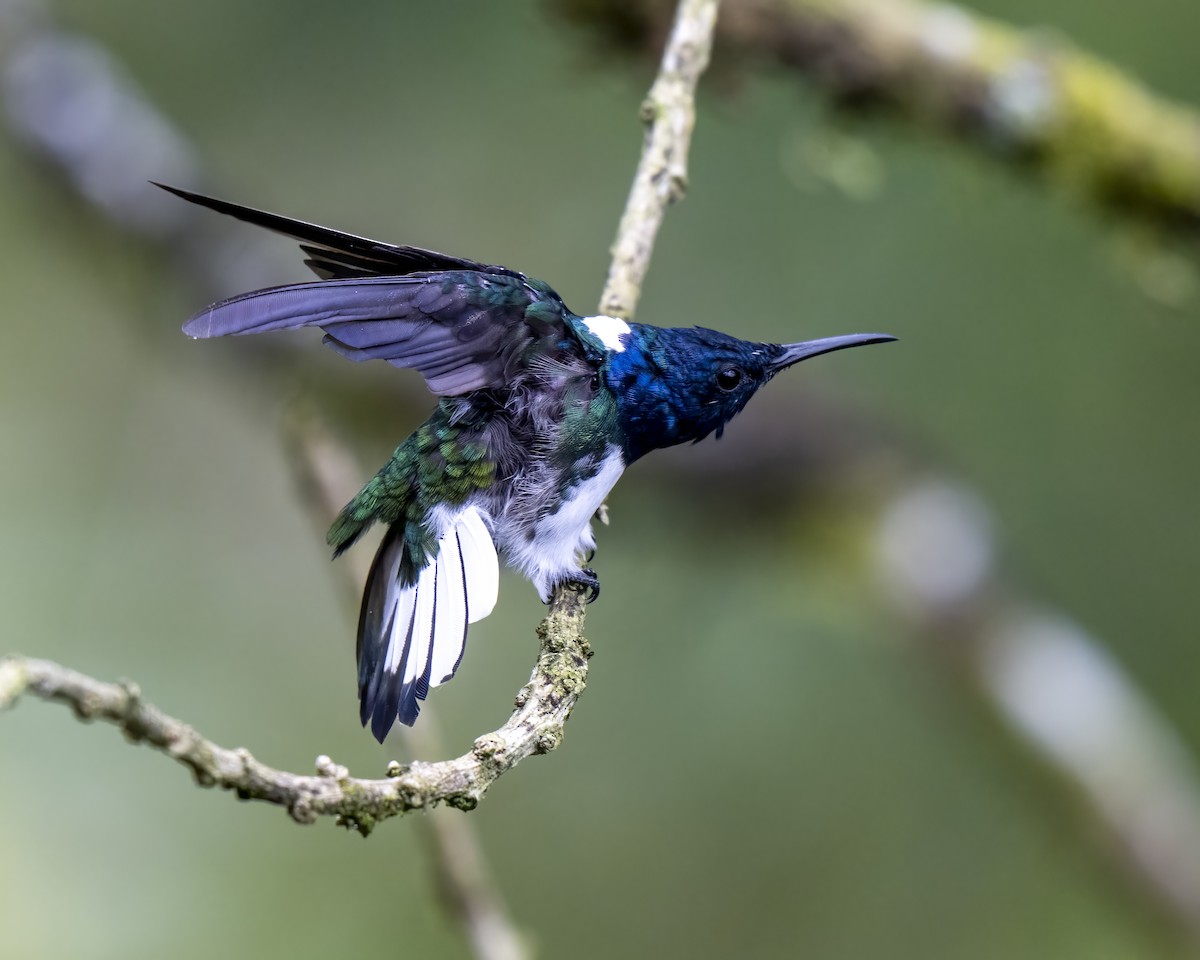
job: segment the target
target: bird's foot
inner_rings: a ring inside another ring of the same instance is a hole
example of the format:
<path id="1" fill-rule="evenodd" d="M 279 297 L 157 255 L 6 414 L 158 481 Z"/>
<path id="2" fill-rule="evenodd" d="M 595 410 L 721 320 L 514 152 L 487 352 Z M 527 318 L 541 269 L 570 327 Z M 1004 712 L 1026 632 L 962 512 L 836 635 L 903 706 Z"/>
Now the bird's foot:
<path id="1" fill-rule="evenodd" d="M 600 585 L 599 578 L 593 569 L 583 567 L 570 575 L 566 576 L 552 584 L 543 602 L 548 606 L 552 601 L 553 595 L 557 587 L 566 584 L 573 584 L 583 587 L 586 592 L 585 601 L 590 604 L 598 598 L 600 591 Z"/>
<path id="2" fill-rule="evenodd" d="M 568 577 L 563 578 L 563 583 L 574 583 L 583 588 L 585 593 L 583 599 L 593 603 L 600 594 L 600 577 L 596 576 L 596 571 L 587 567 L 583 566 Z"/>
<path id="3" fill-rule="evenodd" d="M 594 570 L 585 567 L 580 569 L 572 579 L 575 582 L 586 588 L 586 602 L 590 604 L 596 600 L 600 594 L 600 582 L 598 577 Z"/>

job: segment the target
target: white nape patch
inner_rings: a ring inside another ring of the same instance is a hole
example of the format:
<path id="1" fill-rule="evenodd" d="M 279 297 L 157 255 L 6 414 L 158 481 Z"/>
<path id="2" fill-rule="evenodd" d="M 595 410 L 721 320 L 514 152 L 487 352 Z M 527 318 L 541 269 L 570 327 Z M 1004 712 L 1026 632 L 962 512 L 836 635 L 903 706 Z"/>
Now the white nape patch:
<path id="1" fill-rule="evenodd" d="M 552 586 L 580 569 L 578 555 L 593 549 L 595 542 L 591 526 L 592 518 L 623 472 L 625 465 L 620 449 L 612 447 L 594 476 L 576 485 L 554 513 L 546 515 L 536 522 L 531 539 L 518 531 L 515 536 L 503 538 L 508 562 L 526 575 L 533 582 L 543 602 L 548 600 Z"/>
<path id="2" fill-rule="evenodd" d="M 606 348 L 614 352 L 622 352 L 626 349 L 621 337 L 630 333 L 631 329 L 623 319 L 602 315 L 583 318 L 584 324 L 593 335 L 600 339 Z"/>

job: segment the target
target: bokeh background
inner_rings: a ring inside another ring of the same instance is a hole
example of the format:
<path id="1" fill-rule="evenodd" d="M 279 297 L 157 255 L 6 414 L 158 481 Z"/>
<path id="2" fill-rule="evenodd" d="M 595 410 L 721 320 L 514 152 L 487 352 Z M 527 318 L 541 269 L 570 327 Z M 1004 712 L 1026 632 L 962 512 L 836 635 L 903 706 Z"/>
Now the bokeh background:
<path id="1" fill-rule="evenodd" d="M 1180 262 L 1147 268 L 1129 231 L 949 142 L 894 123 L 844 126 L 827 118 L 819 96 L 778 69 L 744 69 L 705 88 L 691 160 L 691 195 L 667 217 L 638 317 L 662 325 L 704 324 L 756 339 L 790 340 L 879 328 L 902 342 L 820 359 L 773 383 L 719 442 L 654 456 L 630 471 L 614 493 L 595 563 L 605 588 L 587 623 L 598 656 L 562 749 L 505 776 L 472 817 L 514 919 L 543 956 L 1154 958 L 1200 956 L 1182 911 L 1132 867 L 1129 841 L 1095 799 L 1115 783 L 1125 798 L 1166 769 L 1162 811 L 1137 809 L 1155 849 L 1186 852 L 1195 823 L 1193 755 L 1200 746 L 1200 655 L 1193 601 L 1200 562 L 1199 304 Z M 318 411 L 361 459 L 364 479 L 431 406 L 417 378 L 328 356 L 314 335 L 195 344 L 179 334 L 180 321 L 214 295 L 306 276 L 290 242 L 187 212 L 192 246 L 119 227 L 15 134 L 12 107 L 0 140 L 0 274 L 4 282 L 0 360 L 0 648 L 53 658 L 102 678 L 135 677 L 149 699 L 224 745 L 247 745 L 262 761 L 303 772 L 324 752 L 365 777 L 391 758 L 355 722 L 352 610 L 284 456 L 283 427 L 296 403 Z M 594 309 L 640 143 L 637 113 L 653 64 L 620 56 L 540 3 L 152 3 L 147 0 L 61 0 L 32 11 L 101 49 L 179 134 L 176 181 L 354 232 L 508 264 L 550 281 L 579 313 Z M 0 957 L 466 956 L 465 945 L 440 908 L 416 818 L 387 823 L 365 842 L 326 823 L 302 830 L 277 810 L 196 789 L 172 763 L 31 701 L 0 718 Z M 1200 104 L 1196 4 L 986 0 L 981 12 L 1065 33 L 1173 98 Z M 532 662 L 540 604 L 526 582 L 506 574 L 497 614 L 475 628 L 460 676 L 432 700 L 451 754 L 501 723 Z M 1019 611 L 1069 638 L 1020 691 L 988 674 L 994 636 L 1015 630 Z M 1098 750 L 1096 783 L 1052 734 L 1037 738 L 1040 705 Z M 11 72 L 16 31 L 0 47 Z M 904 580 L 924 562 L 934 580 Z"/>

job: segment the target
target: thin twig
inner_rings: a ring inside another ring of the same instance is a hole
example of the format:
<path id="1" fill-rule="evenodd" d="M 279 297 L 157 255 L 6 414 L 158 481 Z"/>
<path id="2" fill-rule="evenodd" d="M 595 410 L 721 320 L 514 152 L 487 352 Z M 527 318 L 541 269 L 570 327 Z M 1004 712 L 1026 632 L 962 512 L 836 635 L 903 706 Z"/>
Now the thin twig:
<path id="1" fill-rule="evenodd" d="M 611 253 L 613 258 L 600 302 L 600 313 L 629 319 L 633 315 L 657 235 L 668 205 L 683 198 L 687 188 L 687 156 L 695 120 L 695 93 L 699 78 L 708 64 L 717 16 L 718 0 L 681 0 L 658 74 L 641 109 L 646 132 L 642 154 Z"/>

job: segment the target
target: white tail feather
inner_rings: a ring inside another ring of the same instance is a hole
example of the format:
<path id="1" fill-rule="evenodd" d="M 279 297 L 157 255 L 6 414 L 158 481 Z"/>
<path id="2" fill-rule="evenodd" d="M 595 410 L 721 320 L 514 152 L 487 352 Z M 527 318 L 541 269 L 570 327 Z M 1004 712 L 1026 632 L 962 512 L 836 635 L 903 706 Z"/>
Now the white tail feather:
<path id="1" fill-rule="evenodd" d="M 437 563 L 430 563 L 420 572 L 415 589 L 415 601 L 413 627 L 409 653 L 404 667 L 403 682 L 407 685 L 415 682 L 425 673 L 434 639 L 433 632 L 435 621 L 435 598 L 437 571 Z"/>
<path id="2" fill-rule="evenodd" d="M 499 566 L 495 545 L 479 510 L 471 506 L 458 513 L 442 515 L 437 557 L 420 571 L 414 584 L 400 585 L 398 559 L 387 571 L 392 579 L 388 599 L 391 623 L 383 669 L 402 684 L 401 717 L 415 716 L 416 704 L 410 698 L 423 699 L 427 689 L 451 680 L 463 655 L 468 623 L 479 621 L 493 610 L 498 596 Z M 406 713 L 406 702 L 411 705 L 411 713 Z"/>
<path id="3" fill-rule="evenodd" d="M 402 668 L 400 661 L 413 617 L 415 598 L 415 588 L 400 588 L 393 607 L 394 613 L 392 617 L 386 660 L 386 671 L 395 674 L 400 672 Z"/>
<path id="4" fill-rule="evenodd" d="M 499 579 L 499 563 L 494 543 L 479 511 L 470 506 L 459 515 L 453 529 L 458 531 L 461 551 L 463 576 L 466 587 L 468 615 L 468 623 L 474 623 L 488 616 L 494 608 L 498 597 Z"/>
<path id="5" fill-rule="evenodd" d="M 467 589 L 458 530 L 454 527 L 443 536 L 437 560 L 437 574 L 435 607 L 437 612 L 436 631 L 430 659 L 429 686 L 436 686 L 450 679 L 456 670 L 464 650 L 467 626 Z"/>

